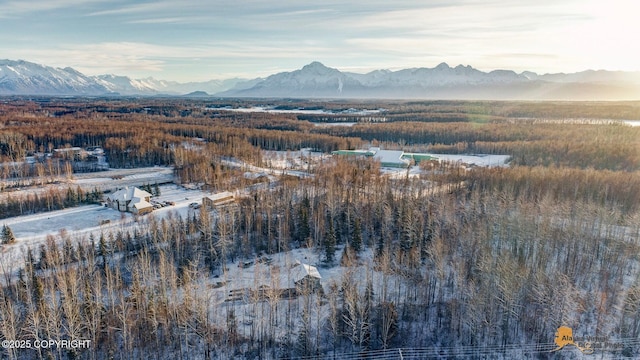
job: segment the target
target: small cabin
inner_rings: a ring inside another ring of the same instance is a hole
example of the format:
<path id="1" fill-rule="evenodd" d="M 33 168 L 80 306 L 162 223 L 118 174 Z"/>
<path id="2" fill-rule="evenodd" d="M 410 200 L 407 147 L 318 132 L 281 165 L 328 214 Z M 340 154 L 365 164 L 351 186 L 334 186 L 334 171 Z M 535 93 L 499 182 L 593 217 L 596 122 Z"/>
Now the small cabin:
<path id="1" fill-rule="evenodd" d="M 297 294 L 312 293 L 318 291 L 322 291 L 322 286 L 320 282 L 321 276 L 317 268 L 313 266 L 306 264 L 297 262 L 292 269 L 292 278 Z"/>

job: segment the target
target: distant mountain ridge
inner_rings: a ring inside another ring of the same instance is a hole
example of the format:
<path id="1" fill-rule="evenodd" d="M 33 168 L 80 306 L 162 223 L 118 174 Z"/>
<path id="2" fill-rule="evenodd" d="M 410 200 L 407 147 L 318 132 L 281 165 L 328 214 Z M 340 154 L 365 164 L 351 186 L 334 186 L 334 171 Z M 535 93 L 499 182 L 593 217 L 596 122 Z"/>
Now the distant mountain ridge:
<path id="1" fill-rule="evenodd" d="M 0 94 L 5 95 L 19 95 L 23 94 L 30 95 L 94 95 L 107 93 L 108 89 L 91 78 L 69 67 L 63 69 L 40 65 L 21 60 L 16 61 L 8 60 L 0 60 Z"/>
<path id="2" fill-rule="evenodd" d="M 533 72 L 524 72 L 520 74 L 510 70 L 496 70 L 486 73 L 469 66 L 459 65 L 453 68 L 444 62 L 433 68 L 414 68 L 395 71 L 385 70 L 378 70 L 363 74 L 344 72 L 325 66 L 318 62 L 313 62 L 298 70 L 274 74 L 257 83 L 253 87 L 242 89 L 231 89 L 215 95 L 220 96 L 249 97 L 349 98 L 372 98 L 405 99 L 415 98 L 430 99 L 510 100 L 640 100 L 640 72 L 587 71 L 569 74 L 551 74 L 539 75 Z"/>
<path id="3" fill-rule="evenodd" d="M 199 91 L 210 93 L 217 93 L 236 86 L 241 87 L 240 83 L 247 80 L 237 78 L 233 79 L 183 83 L 172 81 L 158 80 L 150 77 L 142 79 L 132 79 L 128 77 L 110 74 L 94 76 L 87 76 L 69 67 L 62 69 L 34 63 L 22 60 L 0 60 L 0 95 L 41 95 L 64 96 L 94 96 L 117 95 L 140 95 L 144 96 L 159 95 L 182 95 Z"/>
<path id="4" fill-rule="evenodd" d="M 0 95 L 106 96 L 129 95 L 139 95 L 143 96 L 196 94 L 205 98 L 209 94 L 218 97 L 252 97 L 347 98 L 374 98 L 405 99 L 414 98 L 437 99 L 521 100 L 640 100 L 640 72 L 631 72 L 592 70 L 567 74 L 562 73 L 541 75 L 528 71 L 519 74 L 510 70 L 481 71 L 470 66 L 459 65 L 453 68 L 444 62 L 433 68 L 412 68 L 395 71 L 377 70 L 364 74 L 344 72 L 315 61 L 295 71 L 277 73 L 267 77 L 250 80 L 234 79 L 184 83 L 147 78 L 143 79 L 132 79 L 126 76 L 111 75 L 87 76 L 69 67 L 62 69 L 33 63 L 22 60 L 0 60 Z"/>

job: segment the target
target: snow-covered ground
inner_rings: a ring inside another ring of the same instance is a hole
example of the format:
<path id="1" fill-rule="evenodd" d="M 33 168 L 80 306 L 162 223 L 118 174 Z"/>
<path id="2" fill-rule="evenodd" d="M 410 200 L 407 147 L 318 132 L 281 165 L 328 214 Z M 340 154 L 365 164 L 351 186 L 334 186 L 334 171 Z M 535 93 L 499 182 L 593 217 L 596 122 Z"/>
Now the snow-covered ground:
<path id="1" fill-rule="evenodd" d="M 261 257 L 270 259 L 270 264 L 260 263 L 254 260 L 250 266 L 239 266 L 247 259 L 240 259 L 226 265 L 228 270 L 218 277 L 208 279 L 209 283 L 203 291 L 210 302 L 210 309 L 216 309 L 212 315 L 220 322 L 226 321 L 227 312 L 219 310 L 233 308 L 240 325 L 238 329 L 244 336 L 249 336 L 253 327 L 259 326 L 269 318 L 269 301 L 256 301 L 250 298 L 229 296 L 233 294 L 240 294 L 245 289 L 269 288 L 274 289 L 285 289 L 290 287 L 295 271 L 294 267 L 297 262 L 317 267 L 318 272 L 321 276 L 320 283 L 325 293 L 329 292 L 332 283 L 340 284 L 347 276 L 355 282 L 360 293 L 364 292 L 369 277 L 372 281 L 376 294 L 383 294 L 382 287 L 386 285 L 387 290 L 383 292 L 391 296 L 398 291 L 402 291 L 404 287 L 394 287 L 397 283 L 382 280 L 383 276 L 398 279 L 396 275 L 384 275 L 378 271 L 374 270 L 373 255 L 372 250 L 364 250 L 360 255 L 354 266 L 347 268 L 337 265 L 327 267 L 322 265 L 322 255 L 312 248 L 300 248 Z M 284 325 L 288 316 L 288 307 L 297 313 L 301 310 L 305 301 L 305 296 L 292 299 L 281 299 L 272 316 L 278 317 L 277 323 Z M 313 311 L 315 317 L 325 318 L 329 313 L 329 304 L 323 300 L 321 306 Z M 344 246 L 339 246 L 336 250 L 336 259 L 340 258 Z M 285 326 L 275 330 L 280 336 L 284 335 Z"/>
<path id="2" fill-rule="evenodd" d="M 18 241 L 26 240 L 57 234 L 64 229 L 68 231 L 78 231 L 90 228 L 99 227 L 101 223 L 121 221 L 124 214 L 110 208 L 98 205 L 87 205 L 60 210 L 10 218 L 0 220 L 1 224 L 9 226 L 12 230 Z"/>
<path id="3" fill-rule="evenodd" d="M 321 152 L 315 152 L 308 148 L 305 148 L 298 151 L 263 151 L 263 161 L 270 169 L 292 169 L 305 170 L 310 166 L 318 163 L 328 156 L 328 155 Z"/>
<path id="4" fill-rule="evenodd" d="M 336 111 L 321 109 L 306 109 L 302 108 L 294 109 L 277 109 L 273 107 L 254 106 L 249 108 L 214 107 L 205 109 L 210 110 L 223 110 L 233 112 L 251 113 L 260 112 L 278 114 L 300 114 L 323 115 L 333 115 L 337 114 L 344 115 L 366 115 L 377 114 L 386 111 L 385 109 L 349 109 Z"/>
<path id="5" fill-rule="evenodd" d="M 84 191 L 91 191 L 95 188 L 104 191 L 109 190 L 113 190 L 127 186 L 138 186 L 146 184 L 152 185 L 156 183 L 161 184 L 173 181 L 173 167 L 144 167 L 146 168 L 126 169 L 114 169 L 101 172 L 73 174 L 72 179 L 61 178 L 57 179 L 58 183 L 30 186 L 26 186 L 19 189 L 14 189 L 0 193 L 0 200 L 8 196 L 15 198 L 32 194 L 38 194 L 43 193 L 51 189 L 58 190 L 64 190 L 70 187 L 76 188 L 77 186 L 81 187 Z M 35 184 L 40 182 L 34 179 Z M 42 179 L 45 184 L 47 179 Z"/>
<path id="6" fill-rule="evenodd" d="M 164 183 L 173 181 L 173 167 L 161 167 L 150 167 L 131 169 L 115 169 L 107 171 L 95 173 L 74 174 L 74 178 L 71 182 L 71 184 L 97 186 L 104 189 L 147 184 Z"/>
<path id="7" fill-rule="evenodd" d="M 485 167 L 501 167 L 508 166 L 508 161 L 511 155 L 500 155 L 478 154 L 469 155 L 467 154 L 429 154 L 441 161 L 445 161 L 449 162 L 473 165 Z"/>
<path id="8" fill-rule="evenodd" d="M 137 219 L 134 215 L 98 205 L 86 205 L 62 210 L 4 219 L 0 220 L 0 226 L 7 225 L 11 228 L 17 240 L 15 244 L 0 247 L 0 262 L 13 263 L 16 267 L 18 261 L 22 259 L 28 248 L 36 250 L 39 245 L 44 243 L 49 235 L 58 235 L 65 231 L 69 233 L 72 241 L 81 241 L 89 238 L 91 233 L 97 239 L 103 231 L 128 227 L 134 225 Z M 175 184 L 160 186 L 161 196 L 151 198 L 153 201 L 162 202 L 166 201 L 176 203 L 155 210 L 150 214 L 141 216 L 142 219 L 152 216 L 158 218 L 163 218 L 168 216 L 172 213 L 186 218 L 196 210 L 189 206 L 192 203 L 202 204 L 202 198 L 213 193 L 199 190 L 188 190 Z"/>
<path id="9" fill-rule="evenodd" d="M 506 167 L 510 158 L 510 155 L 473 155 L 451 154 L 429 154 L 438 160 L 463 165 L 471 165 L 485 167 Z M 420 167 L 416 165 L 407 169 L 403 168 L 398 168 L 384 167 L 380 170 L 384 173 L 388 175 L 392 178 L 417 177 L 424 172 Z"/>
<path id="10" fill-rule="evenodd" d="M 327 122 L 325 123 L 315 123 L 313 124 L 318 127 L 322 127 L 341 126 L 350 127 L 356 124 L 355 122 Z"/>
<path id="11" fill-rule="evenodd" d="M 407 176 L 411 178 L 416 177 L 423 173 L 422 169 L 417 165 L 409 168 L 397 168 L 385 167 L 381 168 L 381 172 L 387 175 L 391 178 L 395 179 L 399 179 L 407 177 Z"/>
<path id="12" fill-rule="evenodd" d="M 51 235 L 59 234 L 62 229 L 76 233 L 81 232 L 93 232 L 116 226 L 121 226 L 134 220 L 134 216 L 129 213 L 120 212 L 111 208 L 99 205 L 88 205 L 54 211 L 10 218 L 0 220 L 0 224 L 10 226 L 18 242 L 42 238 Z M 192 210 L 188 205 L 194 202 L 201 205 L 203 196 L 211 195 L 210 192 L 198 190 L 188 190 L 176 185 L 164 185 L 160 187 L 161 196 L 152 197 L 152 201 L 162 202 L 167 201 L 176 203 L 173 206 L 169 205 L 153 211 L 150 216 L 162 218 L 167 216 L 170 211 L 185 217 Z"/>

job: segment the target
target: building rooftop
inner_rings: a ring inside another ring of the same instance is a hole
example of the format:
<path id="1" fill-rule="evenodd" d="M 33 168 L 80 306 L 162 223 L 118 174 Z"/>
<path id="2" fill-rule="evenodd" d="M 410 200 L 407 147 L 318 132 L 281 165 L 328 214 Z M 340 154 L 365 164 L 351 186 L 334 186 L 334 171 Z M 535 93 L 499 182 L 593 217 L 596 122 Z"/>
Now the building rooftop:
<path id="1" fill-rule="evenodd" d="M 108 198 L 113 201 L 122 201 L 138 199 L 142 200 L 153 195 L 149 193 L 136 187 L 126 187 L 119 190 L 108 196 Z"/>
<path id="2" fill-rule="evenodd" d="M 228 191 L 225 191 L 211 195 L 205 196 L 209 199 L 215 202 L 216 201 L 229 198 L 234 196 L 234 194 Z"/>
<path id="3" fill-rule="evenodd" d="M 391 167 L 406 167 L 410 164 L 409 160 L 402 157 L 406 154 L 401 150 L 383 150 L 378 147 L 371 147 L 367 150 L 341 150 L 333 151 L 332 154 L 337 155 L 355 155 L 370 156 L 379 161 L 384 168 L 384 166 Z"/>
<path id="4" fill-rule="evenodd" d="M 302 263 L 297 265 L 292 269 L 292 273 L 293 281 L 297 282 L 303 279 L 307 276 L 310 276 L 315 278 L 322 279 L 317 268 L 313 266 L 306 264 Z"/>
<path id="5" fill-rule="evenodd" d="M 374 158 L 380 161 L 383 165 L 387 164 L 408 165 L 408 162 L 402 158 L 404 151 L 394 150 L 380 150 L 378 149 L 375 153 Z"/>

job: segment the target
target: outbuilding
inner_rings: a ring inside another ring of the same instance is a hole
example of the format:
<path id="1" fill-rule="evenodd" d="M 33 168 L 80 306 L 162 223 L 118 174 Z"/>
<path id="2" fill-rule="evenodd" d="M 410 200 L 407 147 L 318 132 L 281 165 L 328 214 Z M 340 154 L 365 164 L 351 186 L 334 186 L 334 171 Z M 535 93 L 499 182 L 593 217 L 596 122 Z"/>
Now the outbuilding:
<path id="1" fill-rule="evenodd" d="M 234 194 L 228 191 L 224 191 L 219 193 L 207 196 L 203 198 L 202 203 L 205 206 L 209 209 L 213 209 L 217 207 L 229 204 L 235 202 L 235 198 Z"/>
<path id="2" fill-rule="evenodd" d="M 297 262 L 294 266 L 291 272 L 292 278 L 297 294 L 305 293 L 309 293 L 323 290 L 320 282 L 321 276 L 317 268 L 313 266 L 306 264 Z"/>

